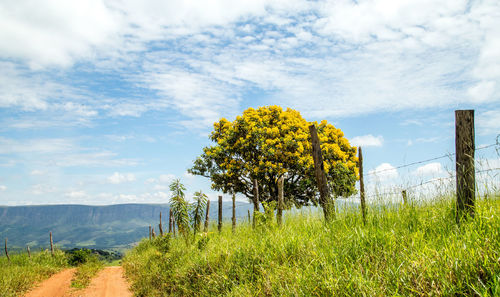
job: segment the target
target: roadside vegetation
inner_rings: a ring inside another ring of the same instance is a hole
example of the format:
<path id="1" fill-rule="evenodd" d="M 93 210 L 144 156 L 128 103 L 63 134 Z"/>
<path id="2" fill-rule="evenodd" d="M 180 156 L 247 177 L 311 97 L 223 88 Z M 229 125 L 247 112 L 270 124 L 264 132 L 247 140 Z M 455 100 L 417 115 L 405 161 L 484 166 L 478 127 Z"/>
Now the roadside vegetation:
<path id="1" fill-rule="evenodd" d="M 0 296 L 4 297 L 19 296 L 30 289 L 35 283 L 47 278 L 53 274 L 68 266 L 66 254 L 62 251 L 56 250 L 53 257 L 50 252 L 45 250 L 38 252 L 33 252 L 30 259 L 27 254 L 10 254 L 10 263 L 5 256 L 0 257 Z"/>
<path id="2" fill-rule="evenodd" d="M 74 250 L 70 255 L 68 261 L 70 265 L 78 267 L 74 275 L 71 283 L 71 287 L 80 289 L 85 288 L 89 285 L 93 277 L 104 267 L 104 263 L 100 260 L 98 254 L 94 253 L 87 249 L 82 249 L 78 250 Z"/>
<path id="3" fill-rule="evenodd" d="M 245 223 L 240 224 L 232 234 L 230 224 L 225 224 L 221 233 L 211 232 L 198 234 L 192 241 L 186 241 L 184 237 L 158 237 L 150 241 L 146 239 L 126 255 L 123 264 L 136 296 L 395 296 L 500 296 L 500 198 L 478 199 L 475 217 L 456 225 L 453 197 L 443 197 L 430 202 L 422 202 L 411 205 L 388 205 L 369 208 L 365 226 L 357 207 L 341 209 L 333 222 L 325 223 L 320 211 L 304 210 L 287 215 L 282 226 L 278 228 L 271 211 L 257 217 L 256 229 Z M 213 225 L 210 231 L 217 229 Z"/>
<path id="4" fill-rule="evenodd" d="M 31 289 L 34 285 L 46 279 L 65 268 L 76 267 L 77 269 L 72 280 L 72 287 L 80 289 L 88 286 L 91 280 L 104 265 L 120 263 L 121 254 L 113 252 L 91 249 L 75 249 L 64 251 L 56 249 L 53 257 L 48 250 L 33 251 L 30 258 L 26 252 L 19 251 L 10 253 L 10 263 L 5 256 L 0 257 L 0 297 L 20 296 Z"/>

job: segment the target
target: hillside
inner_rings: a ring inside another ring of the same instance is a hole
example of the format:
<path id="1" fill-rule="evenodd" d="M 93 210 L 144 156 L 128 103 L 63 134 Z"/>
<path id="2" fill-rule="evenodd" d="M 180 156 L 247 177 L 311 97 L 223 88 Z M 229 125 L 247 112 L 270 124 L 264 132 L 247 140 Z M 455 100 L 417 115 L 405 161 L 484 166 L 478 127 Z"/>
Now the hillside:
<path id="1" fill-rule="evenodd" d="M 140 204 L 119 204 L 121 205 L 97 206 L 75 205 L 55 205 L 0 207 L 0 239 L 7 237 L 11 249 L 22 248 L 29 244 L 31 248 L 45 247 L 49 246 L 49 232 L 52 231 L 54 244 L 61 248 L 86 247 L 103 249 L 124 250 L 148 235 L 149 224 L 157 228 L 160 210 L 163 215 L 163 225 L 168 229 L 168 217 L 169 209 L 168 205 Z M 252 208 L 249 203 L 237 202 L 237 217 L 242 219 L 247 217 L 247 210 Z M 231 215 L 231 202 L 223 202 L 223 217 L 229 219 Z M 216 201 L 211 201 L 211 208 L 210 215 L 211 221 L 216 220 L 217 216 Z"/>
<path id="2" fill-rule="evenodd" d="M 451 196 L 428 202 L 424 202 L 413 205 L 371 205 L 365 225 L 357 208 L 346 208 L 338 212 L 335 220 L 325 224 L 321 213 L 307 210 L 288 214 L 283 225 L 279 228 L 274 219 L 262 217 L 254 230 L 249 224 L 238 225 L 233 234 L 230 224 L 226 224 L 219 234 L 214 227 L 209 233 L 197 236 L 188 243 L 180 237 L 171 240 L 167 237 L 145 240 L 125 256 L 124 267 L 136 296 L 361 296 L 500 296 L 500 198 L 477 201 L 475 217 L 456 225 L 454 211 L 455 205 Z"/>

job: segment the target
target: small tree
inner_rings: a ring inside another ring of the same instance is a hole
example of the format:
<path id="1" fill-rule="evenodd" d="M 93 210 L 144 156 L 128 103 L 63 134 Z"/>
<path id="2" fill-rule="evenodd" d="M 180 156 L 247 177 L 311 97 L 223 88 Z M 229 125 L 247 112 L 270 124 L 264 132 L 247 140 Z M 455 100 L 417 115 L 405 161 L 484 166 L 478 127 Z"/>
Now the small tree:
<path id="1" fill-rule="evenodd" d="M 170 199 L 170 206 L 172 210 L 174 218 L 177 223 L 179 232 L 188 242 L 189 238 L 188 237 L 190 229 L 189 222 L 189 204 L 185 199 L 185 195 L 184 191 L 186 190 L 185 186 L 181 183 L 179 179 L 175 179 L 170 185 L 170 189 L 172 196 Z"/>
<path id="2" fill-rule="evenodd" d="M 206 194 L 202 193 L 202 191 L 199 191 L 194 193 L 194 200 L 195 200 L 193 204 L 191 204 L 191 221 L 195 236 L 197 232 L 199 232 L 202 219 L 203 219 L 204 211 L 205 210 L 208 198 Z"/>
<path id="3" fill-rule="evenodd" d="M 258 197 L 260 202 L 278 201 L 278 179 L 284 177 L 284 194 L 294 205 L 318 205 L 319 192 L 316 185 L 310 133 L 308 127 L 312 124 L 316 125 L 321 147 L 324 169 L 331 192 L 334 197 L 341 196 L 347 197 L 355 193 L 355 185 L 358 175 L 356 147 L 351 146 L 341 130 L 324 120 L 319 123 L 306 121 L 298 111 L 289 108 L 285 110 L 278 106 L 267 106 L 256 109 L 250 108 L 246 110 L 232 122 L 223 118 L 214 123 L 214 129 L 210 135 L 213 145 L 205 147 L 201 155 L 194 161 L 194 165 L 188 171 L 192 174 L 210 178 L 213 189 L 227 194 L 235 192 L 243 194 L 252 201 L 258 202 L 254 193 L 259 193 Z M 254 191 L 257 186 L 258 191 Z"/>

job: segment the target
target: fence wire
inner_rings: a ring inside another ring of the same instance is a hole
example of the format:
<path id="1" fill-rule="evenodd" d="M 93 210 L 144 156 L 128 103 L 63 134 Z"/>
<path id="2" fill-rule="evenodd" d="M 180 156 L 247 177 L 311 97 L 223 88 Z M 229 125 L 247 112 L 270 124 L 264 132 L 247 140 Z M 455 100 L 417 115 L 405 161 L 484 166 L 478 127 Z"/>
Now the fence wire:
<path id="1" fill-rule="evenodd" d="M 379 170 L 371 171 L 363 175 L 367 176 L 376 175 L 379 173 L 384 172 L 391 171 L 412 166 L 429 162 L 445 158 L 449 158 L 457 154 L 455 153 L 448 153 L 441 156 L 436 157 L 424 160 L 414 162 L 397 166 L 392 168 L 388 168 Z M 495 143 L 479 147 L 480 148 L 475 148 L 475 151 L 478 151 L 486 149 L 493 147 L 496 147 L 497 155 L 500 151 L 500 134 L 498 135 L 497 135 Z"/>
<path id="2" fill-rule="evenodd" d="M 412 166 L 422 164 L 441 159 L 445 158 L 449 158 L 457 154 L 455 153 L 448 153 L 441 156 L 431 158 L 406 164 L 404 164 L 391 168 L 374 171 L 364 174 L 366 176 L 370 176 L 375 175 L 382 172 L 391 171 Z M 417 184 L 401 187 L 401 190 L 406 190 L 418 188 L 425 185 L 448 180 L 456 178 L 455 173 L 447 177 L 437 178 L 431 179 Z M 495 147 L 497 154 L 500 155 L 500 134 L 495 137 L 495 143 L 490 144 L 475 148 L 475 151 L 479 151 L 494 147 Z M 377 193 L 369 195 L 365 195 L 366 198 L 370 198 L 379 196 L 394 195 L 399 195 L 402 193 L 399 191 L 389 191 L 387 192 Z M 476 174 L 493 171 L 500 170 L 500 166 L 499 168 L 492 168 L 480 170 L 475 171 Z M 239 202 L 241 203 L 236 203 L 235 209 L 252 206 L 252 203 L 243 203 Z M 232 206 L 223 208 L 223 211 L 228 210 L 232 210 Z"/>

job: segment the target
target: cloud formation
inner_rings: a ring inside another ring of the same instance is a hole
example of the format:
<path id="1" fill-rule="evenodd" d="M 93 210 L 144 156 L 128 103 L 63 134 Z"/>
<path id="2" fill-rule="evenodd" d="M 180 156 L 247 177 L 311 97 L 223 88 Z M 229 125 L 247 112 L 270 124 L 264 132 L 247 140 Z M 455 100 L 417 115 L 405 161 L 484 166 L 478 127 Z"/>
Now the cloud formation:
<path id="1" fill-rule="evenodd" d="M 414 174 L 421 176 L 433 175 L 437 175 L 438 174 L 443 173 L 443 168 L 441 163 L 437 162 L 433 162 L 419 167 L 414 171 Z"/>
<path id="2" fill-rule="evenodd" d="M 396 168 L 392 165 L 388 163 L 382 163 L 373 170 L 369 170 L 369 175 L 370 175 L 374 176 L 376 180 L 383 181 L 387 181 L 395 179 L 399 177 L 399 174 Z"/>
<path id="3" fill-rule="evenodd" d="M 500 79 L 498 45 L 500 41 L 500 4 L 496 1 L 385 1 L 238 1 L 214 0 L 206 2 L 123 1 L 119 0 L 103 1 L 93 0 L 82 3 L 69 2 L 62 5 L 55 1 L 10 3 L 0 4 L 0 23 L 4 29 L 0 34 L 0 56 L 3 64 L 0 106 L 47 110 L 62 109 L 86 119 L 102 114 L 109 116 L 140 116 L 148 111 L 174 110 L 182 115 L 177 123 L 192 128 L 203 128 L 224 115 L 234 115 L 239 111 L 242 101 L 256 92 L 262 92 L 279 104 L 299 109 L 308 117 L 343 117 L 386 110 L 396 111 L 417 108 L 442 107 L 460 104 L 493 102 L 498 99 Z M 65 72 L 79 71 L 85 63 L 85 69 L 98 72 L 117 71 L 124 73 L 123 82 L 152 94 L 149 98 L 105 98 L 106 104 L 100 104 L 90 98 L 103 96 L 87 86 L 73 86 L 70 81 L 55 79 L 49 69 L 61 69 Z M 78 100 L 58 103 L 59 98 L 73 97 Z"/>
<path id="4" fill-rule="evenodd" d="M 112 184 L 120 184 L 125 183 L 134 182 L 136 179 L 135 175 L 131 173 L 123 173 L 115 172 L 115 173 L 107 178 L 107 181 Z"/>
<path id="5" fill-rule="evenodd" d="M 383 144 L 384 140 L 382 136 L 374 136 L 370 134 L 366 135 L 353 137 L 350 141 L 351 145 L 356 146 L 366 147 L 370 146 L 377 147 L 381 147 Z"/>

